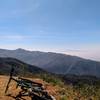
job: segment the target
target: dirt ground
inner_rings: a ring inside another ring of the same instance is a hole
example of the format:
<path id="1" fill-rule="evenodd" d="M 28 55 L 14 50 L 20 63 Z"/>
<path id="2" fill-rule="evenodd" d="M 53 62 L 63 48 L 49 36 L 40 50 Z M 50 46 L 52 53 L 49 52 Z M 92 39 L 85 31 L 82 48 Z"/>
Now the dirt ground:
<path id="1" fill-rule="evenodd" d="M 0 76 L 0 100 L 16 100 L 14 98 L 7 96 L 6 97 L 5 91 L 7 84 L 7 83 L 9 79 L 9 77 L 5 76 Z M 49 93 L 49 94 L 54 96 L 57 97 L 57 93 L 56 95 L 57 88 L 52 86 L 40 79 L 30 79 L 35 81 L 43 84 L 45 88 Z M 7 94 L 12 94 L 12 96 L 15 96 L 19 93 L 20 89 L 16 89 L 16 83 L 13 81 L 11 81 L 10 85 L 8 86 L 10 86 L 7 92 Z M 28 97 L 25 97 L 26 100 L 32 100 Z M 57 99 L 57 98 L 56 97 L 56 99 Z"/>

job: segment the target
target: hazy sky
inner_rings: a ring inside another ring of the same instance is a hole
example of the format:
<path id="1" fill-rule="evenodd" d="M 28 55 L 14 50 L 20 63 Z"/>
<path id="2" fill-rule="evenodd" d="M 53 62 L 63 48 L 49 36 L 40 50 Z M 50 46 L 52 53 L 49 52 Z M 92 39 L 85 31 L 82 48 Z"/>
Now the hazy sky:
<path id="1" fill-rule="evenodd" d="M 0 48 L 4 48 L 11 49 L 21 48 L 33 50 L 47 51 L 62 52 L 68 54 L 76 55 L 88 58 L 95 59 L 100 61 L 100 0 L 0 0 Z"/>

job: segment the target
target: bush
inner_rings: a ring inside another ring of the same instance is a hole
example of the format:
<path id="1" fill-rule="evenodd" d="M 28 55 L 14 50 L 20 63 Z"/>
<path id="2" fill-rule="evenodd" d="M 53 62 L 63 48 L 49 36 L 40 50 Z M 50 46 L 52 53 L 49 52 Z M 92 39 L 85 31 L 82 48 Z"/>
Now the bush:
<path id="1" fill-rule="evenodd" d="M 67 98 L 68 97 L 64 96 L 63 97 L 62 96 L 60 100 L 67 100 Z"/>
<path id="2" fill-rule="evenodd" d="M 55 86 L 56 85 L 61 85 L 62 83 L 62 81 L 57 77 L 51 75 L 43 74 L 45 75 L 41 75 L 41 78 L 45 81 L 49 83 L 51 83 Z"/>

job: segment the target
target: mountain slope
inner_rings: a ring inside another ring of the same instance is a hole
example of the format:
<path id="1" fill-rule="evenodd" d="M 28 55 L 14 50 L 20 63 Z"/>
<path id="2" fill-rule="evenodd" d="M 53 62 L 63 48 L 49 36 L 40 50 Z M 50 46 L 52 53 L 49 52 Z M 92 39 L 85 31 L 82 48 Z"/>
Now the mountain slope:
<path id="1" fill-rule="evenodd" d="M 100 62 L 93 61 L 91 60 L 87 60 L 79 57 L 73 56 L 62 54 L 56 53 L 46 52 L 32 51 L 28 51 L 23 49 L 9 50 L 0 49 L 0 57 L 11 57 L 16 58 L 20 60 L 29 64 L 38 66 L 43 69 L 47 70 L 47 71 L 59 74 L 69 74 L 82 75 L 86 75 L 99 76 L 100 78 Z"/>
<path id="2" fill-rule="evenodd" d="M 45 71 L 35 66 L 24 63 L 16 59 L 10 58 L 0 58 L 0 74 L 3 75 L 9 75 L 12 65 L 14 69 L 14 75 L 18 75 L 25 76 L 23 75 L 27 76 L 31 75 L 35 74 L 33 75 L 41 73 L 47 73 Z"/>

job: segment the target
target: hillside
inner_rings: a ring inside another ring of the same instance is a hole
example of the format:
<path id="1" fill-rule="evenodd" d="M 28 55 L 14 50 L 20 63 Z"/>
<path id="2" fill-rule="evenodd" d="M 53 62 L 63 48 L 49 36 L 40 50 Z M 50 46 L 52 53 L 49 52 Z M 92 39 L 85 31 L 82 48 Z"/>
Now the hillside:
<path id="1" fill-rule="evenodd" d="M 84 76 L 68 75 L 56 75 L 49 73 L 48 73 L 41 69 L 35 66 L 30 65 L 16 59 L 10 58 L 0 58 L 0 91 L 0 100 L 14 100 L 11 97 L 5 96 L 4 92 L 9 78 L 9 73 L 11 69 L 11 66 L 13 66 L 15 70 L 13 75 L 17 77 L 23 77 L 27 79 L 35 81 L 43 84 L 48 92 L 52 95 L 58 100 L 91 100 L 99 100 L 100 98 L 100 79 L 92 76 Z M 17 91 L 15 87 L 16 84 L 12 81 L 11 82 L 11 87 L 9 91 L 8 92 L 12 93 L 14 95 L 18 94 L 19 88 Z M 26 99 L 30 100 L 30 98 L 26 97 Z M 5 75 L 6 75 L 8 76 L 4 76 Z"/>
<path id="2" fill-rule="evenodd" d="M 45 71 L 33 65 L 31 65 L 24 63 L 23 62 L 13 58 L 0 58 L 0 74 L 3 75 L 9 75 L 11 68 L 12 66 L 14 69 L 14 75 L 27 76 L 28 75 L 33 76 L 34 73 L 34 75 L 37 74 L 47 73 Z"/>
<path id="3" fill-rule="evenodd" d="M 0 49 L 0 57 L 12 57 L 20 60 L 26 63 L 37 66 L 43 69 L 53 73 L 62 74 L 66 75 L 67 74 L 82 75 L 90 75 L 100 77 L 100 62 L 96 62 L 96 61 L 89 60 L 74 56 L 67 55 L 58 53 L 46 52 L 33 51 L 29 51 L 22 49 L 10 50 Z"/>
<path id="4" fill-rule="evenodd" d="M 56 82 L 56 84 L 53 83 L 55 83 L 54 78 L 46 77 L 46 80 L 45 80 L 38 78 L 25 78 L 36 82 L 42 83 L 44 86 L 46 90 L 47 92 L 48 90 L 48 93 L 56 98 L 56 100 L 99 100 L 100 98 L 100 79 L 94 82 L 96 83 L 94 84 L 89 83 L 88 79 L 86 82 L 85 79 L 86 78 L 80 78 L 81 80 L 74 84 L 68 83 L 68 79 L 67 77 L 67 82 L 65 85 L 63 82 L 59 81 L 61 83 Z M 0 100 L 16 100 L 11 97 L 7 96 L 6 96 L 4 92 L 9 78 L 8 76 L 0 76 Z M 16 87 L 16 83 L 13 81 L 11 81 L 10 86 L 10 88 L 9 88 L 7 93 L 9 94 L 9 93 L 13 95 L 11 96 L 16 96 L 20 90 L 19 87 L 17 90 Z M 76 77 L 76 76 L 73 78 L 72 77 L 71 75 L 69 79 L 71 80 L 71 78 L 74 79 L 74 81 L 79 78 Z M 30 100 L 30 98 L 28 97 L 23 98 L 26 100 Z M 50 80 L 48 80 L 49 78 L 52 79 L 52 83 Z M 58 80 L 56 79 L 55 79 L 56 81 Z"/>

